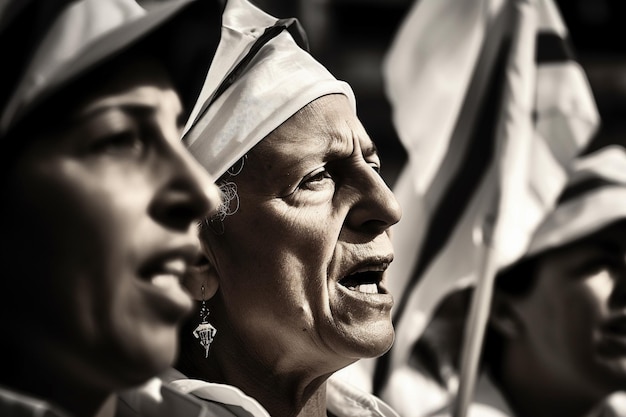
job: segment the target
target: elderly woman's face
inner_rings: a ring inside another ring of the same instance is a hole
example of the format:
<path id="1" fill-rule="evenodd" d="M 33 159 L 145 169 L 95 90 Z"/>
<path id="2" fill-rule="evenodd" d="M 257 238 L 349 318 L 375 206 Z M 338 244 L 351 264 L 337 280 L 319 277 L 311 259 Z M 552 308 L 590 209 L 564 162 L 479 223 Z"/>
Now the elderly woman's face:
<path id="1" fill-rule="evenodd" d="M 535 286 L 529 295 L 515 303 L 523 325 L 523 338 L 542 370 L 550 376 L 547 383 L 583 398 L 590 395 L 602 397 L 610 392 L 623 389 L 626 382 L 626 223 L 615 226 L 611 226 L 596 234 L 577 243 L 547 254 L 539 262 Z M 519 339 L 511 342 L 520 344 Z"/>
<path id="2" fill-rule="evenodd" d="M 227 349 L 244 349 L 263 363 L 285 370 L 295 367 L 322 366 L 332 371 L 359 358 L 380 355 L 390 347 L 394 336 L 390 315 L 393 299 L 385 287 L 385 271 L 394 256 L 387 229 L 400 219 L 399 205 L 378 172 L 380 163 L 376 150 L 345 96 L 336 94 L 317 99 L 287 121 L 261 142 L 249 153 L 241 173 L 232 179 L 238 185 L 239 211 L 224 220 L 224 235 L 211 238 L 209 243 L 220 279 L 219 310 L 212 315 L 217 322 L 228 321 L 232 329 L 218 331 L 214 353 L 221 349 L 220 343 L 231 344 Z"/>
<path id="3" fill-rule="evenodd" d="M 18 318 L 13 337 L 36 341 L 26 356 L 47 355 L 70 377 L 82 378 L 107 390 L 144 380 L 169 365 L 175 357 L 177 324 L 191 309 L 191 300 L 178 281 L 199 252 L 194 221 L 219 203 L 217 190 L 203 170 L 186 152 L 180 141 L 181 104 L 164 73 L 157 68 L 137 63 L 116 74 L 116 82 L 98 81 L 97 92 L 91 93 L 71 113 L 71 120 L 53 132 L 45 131 L 38 139 L 24 138 L 33 142 L 21 153 L 8 180 L 15 233 L 3 233 L 11 252 L 2 255 L 19 265 L 19 272 L 5 277 L 3 297 L 14 297 L 13 310 Z"/>

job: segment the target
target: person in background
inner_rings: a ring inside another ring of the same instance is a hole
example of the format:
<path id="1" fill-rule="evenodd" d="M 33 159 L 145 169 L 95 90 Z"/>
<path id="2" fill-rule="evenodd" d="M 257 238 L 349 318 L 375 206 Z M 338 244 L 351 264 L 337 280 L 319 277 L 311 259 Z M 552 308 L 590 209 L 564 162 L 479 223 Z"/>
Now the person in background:
<path id="1" fill-rule="evenodd" d="M 571 179 L 556 208 L 545 220 L 534 235 L 527 253 L 522 259 L 501 270 L 496 279 L 489 325 L 482 353 L 482 374 L 479 378 L 469 416 L 553 416 L 576 417 L 625 416 L 626 412 L 623 390 L 626 385 L 626 330 L 624 326 L 626 305 L 626 151 L 622 146 L 612 145 L 597 149 L 575 161 Z M 461 342 L 472 287 L 451 294 L 444 300 L 414 350 L 414 359 L 421 364 L 422 373 L 440 385 L 440 391 L 449 392 L 448 409 L 458 386 Z M 441 409 L 427 414 L 433 416 L 450 415 Z M 416 402 L 421 392 L 416 392 Z"/>
<path id="2" fill-rule="evenodd" d="M 187 152 L 180 140 L 183 124 L 205 76 L 219 39 L 220 4 L 212 1 L 185 1 L 165 4 L 149 13 L 130 0 L 93 0 L 59 1 L 20 0 L 3 3 L 0 13 L 0 49 L 3 55 L 3 77 L 0 86 L 0 129 L 3 200 L 0 255 L 3 266 L 0 300 L 3 358 L 0 365 L 0 416 L 110 416 L 116 412 L 115 392 L 145 382 L 172 364 L 176 356 L 178 324 L 192 309 L 192 300 L 179 281 L 200 253 L 195 223 L 219 206 L 219 194 L 210 177 Z M 205 36 L 194 43 L 186 38 L 200 28 Z"/>
<path id="3" fill-rule="evenodd" d="M 231 0 L 226 4 L 221 41 L 204 89 L 183 139 L 191 152 L 217 181 L 225 203 L 202 223 L 200 233 L 205 259 L 193 269 L 184 283 L 197 300 L 195 314 L 183 326 L 180 337 L 180 356 L 175 368 L 160 375 L 169 385 L 192 395 L 223 414 L 268 416 L 397 415 L 377 398 L 329 378 L 337 370 L 363 357 L 375 357 L 389 349 L 395 337 L 390 315 L 393 299 L 386 289 L 385 270 L 393 258 L 388 229 L 400 219 L 400 210 L 395 198 L 379 174 L 380 162 L 375 146 L 357 117 L 353 92 L 347 84 L 338 80 L 294 41 L 299 38 L 295 20 L 274 18 L 243 0 Z"/>

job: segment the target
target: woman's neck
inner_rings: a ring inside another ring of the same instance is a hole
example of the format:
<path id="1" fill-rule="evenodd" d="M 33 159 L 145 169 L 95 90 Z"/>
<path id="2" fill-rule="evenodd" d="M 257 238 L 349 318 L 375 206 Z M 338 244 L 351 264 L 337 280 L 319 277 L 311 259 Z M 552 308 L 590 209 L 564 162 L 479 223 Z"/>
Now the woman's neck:
<path id="1" fill-rule="evenodd" d="M 204 380 L 210 382 L 227 384 L 238 388 L 261 404 L 272 417 L 326 417 L 326 382 L 331 373 L 320 375 L 315 375 L 308 369 L 290 373 L 269 368 L 250 358 L 236 352 L 216 346 L 216 350 L 211 350 L 207 359 L 199 349 L 183 349 L 176 368 L 188 377 Z"/>
<path id="2" fill-rule="evenodd" d="M 238 387 L 248 395 L 256 399 L 269 413 L 273 417 L 286 417 L 290 416 L 303 417 L 326 417 L 326 382 L 330 374 L 319 376 L 313 376 L 306 371 L 289 373 L 272 371 L 267 369 L 258 369 L 252 370 L 248 367 L 221 367 L 223 382 Z"/>

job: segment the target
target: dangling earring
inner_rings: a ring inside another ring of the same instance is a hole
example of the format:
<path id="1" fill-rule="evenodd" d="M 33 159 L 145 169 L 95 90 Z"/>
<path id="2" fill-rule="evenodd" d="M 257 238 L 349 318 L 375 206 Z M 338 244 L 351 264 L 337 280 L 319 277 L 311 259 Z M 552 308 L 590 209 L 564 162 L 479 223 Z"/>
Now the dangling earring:
<path id="1" fill-rule="evenodd" d="M 201 322 L 195 329 L 192 334 L 196 337 L 200 339 L 200 344 L 205 350 L 205 358 L 208 358 L 209 348 L 214 339 L 214 337 L 217 332 L 216 328 L 210 324 L 207 320 L 209 314 L 209 310 L 206 306 L 206 302 L 204 292 L 204 285 L 201 286 L 202 296 L 202 304 L 200 312 Z"/>

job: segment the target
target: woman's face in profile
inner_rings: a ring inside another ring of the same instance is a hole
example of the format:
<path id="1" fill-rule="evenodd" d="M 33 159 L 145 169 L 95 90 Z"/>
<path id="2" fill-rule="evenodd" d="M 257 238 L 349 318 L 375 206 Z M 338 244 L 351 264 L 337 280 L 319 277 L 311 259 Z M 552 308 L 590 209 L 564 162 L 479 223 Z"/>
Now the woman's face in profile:
<path id="1" fill-rule="evenodd" d="M 142 381 L 168 366 L 175 357 L 177 324 L 191 309 L 191 300 L 178 281 L 198 253 L 195 220 L 217 204 L 217 190 L 200 166 L 193 161 L 180 142 L 181 103 L 165 74 L 157 67 L 136 63 L 116 72 L 115 82 L 98 79 L 96 90 L 73 107 L 70 120 L 52 133 L 45 131 L 22 152 L 10 179 L 16 224 L 21 229 L 15 235 L 16 261 L 32 260 L 18 278 L 24 291 L 13 296 L 21 298 L 20 323 L 18 330 L 37 337 L 40 343 L 32 348 L 52 356 L 68 375 L 79 375 L 109 389 Z"/>
<path id="2" fill-rule="evenodd" d="M 549 382 L 580 395 L 601 395 L 623 389 L 626 383 L 626 222 L 607 227 L 596 234 L 571 245 L 546 254 L 539 263 L 535 285 L 530 294 L 516 303 L 522 321 L 524 342 L 530 346 L 541 365 L 555 378 Z"/>
<path id="3" fill-rule="evenodd" d="M 375 148 L 344 95 L 334 94 L 317 99 L 280 126 L 249 153 L 241 173 L 232 179 L 238 185 L 239 210 L 224 220 L 224 234 L 209 243 L 220 279 L 219 308 L 211 313 L 217 322 L 218 331 L 213 352 L 217 355 L 222 343 L 229 344 L 228 349 L 243 349 L 243 354 L 282 370 L 312 366 L 333 371 L 359 358 L 380 355 L 390 347 L 394 336 L 390 315 L 393 299 L 386 289 L 385 270 L 394 257 L 387 229 L 400 219 L 400 210 L 397 202 L 379 174 L 380 162 Z M 232 329 L 219 331 L 219 322 L 228 321 Z"/>

